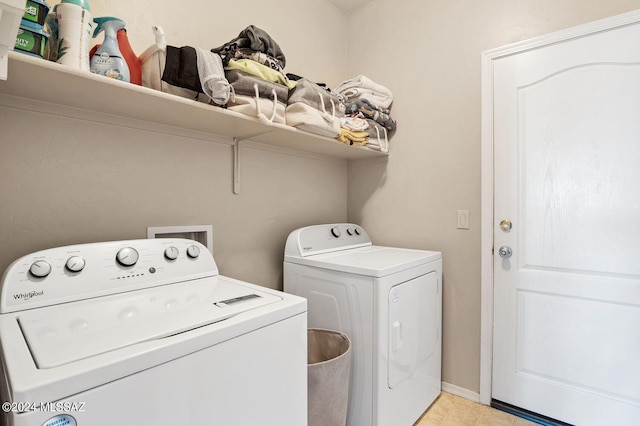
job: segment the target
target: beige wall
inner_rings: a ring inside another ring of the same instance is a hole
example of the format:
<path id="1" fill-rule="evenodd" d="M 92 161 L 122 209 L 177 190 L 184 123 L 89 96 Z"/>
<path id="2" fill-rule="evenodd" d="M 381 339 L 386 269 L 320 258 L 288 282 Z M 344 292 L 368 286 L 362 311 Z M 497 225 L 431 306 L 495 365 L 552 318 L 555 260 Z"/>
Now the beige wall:
<path id="1" fill-rule="evenodd" d="M 168 45 L 179 46 L 190 45 L 205 49 L 217 47 L 234 38 L 248 25 L 254 25 L 267 31 L 280 46 L 287 59 L 285 71 L 307 77 L 318 82 L 341 82 L 346 72 L 346 44 L 340 30 L 346 26 L 347 18 L 343 13 L 328 1 L 318 0 L 244 0 L 228 1 L 192 0 L 188 2 L 168 1 L 88 0 L 94 17 L 115 16 L 125 21 L 129 40 L 135 52 L 139 54 L 155 42 L 151 27 L 158 24 L 165 30 Z M 101 43 L 105 37 L 103 33 L 94 39 L 94 43 Z M 52 8 L 60 0 L 46 0 Z"/>
<path id="2" fill-rule="evenodd" d="M 244 148 L 241 163 L 241 195 L 232 195 L 232 148 L 228 145 L 99 123 L 16 109 L 0 105 L 0 270 L 19 256 L 44 248 L 84 242 L 146 237 L 147 226 L 213 224 L 214 251 L 221 273 L 274 288 L 281 288 L 284 243 L 289 232 L 304 225 L 345 220 L 347 211 L 347 165 L 345 160 L 329 160 Z M 286 71 L 318 80 L 343 78 L 346 56 L 342 35 L 336 30 L 327 31 L 326 21 L 334 28 L 342 28 L 347 18 L 330 3 L 309 1 L 302 8 L 296 0 L 216 2 L 202 0 L 189 2 L 193 10 L 174 10 L 178 2 L 133 2 L 126 0 L 90 1 L 95 16 L 114 15 L 127 21 L 132 45 L 138 54 L 152 42 L 151 25 L 163 25 L 171 45 L 193 45 L 205 48 L 216 47 L 232 39 L 250 23 L 263 28 L 279 43 L 287 58 Z M 304 23 L 305 32 L 300 32 L 300 22 Z"/>
<path id="3" fill-rule="evenodd" d="M 377 161 L 361 162 L 349 165 L 348 220 L 362 223 L 376 243 L 442 250 L 444 266 L 443 381 L 479 393 L 480 334 L 480 54 L 485 50 L 639 8 L 640 0 L 459 0 L 375 0 L 349 16 L 349 75 L 364 74 L 392 89 L 395 97 L 391 115 L 398 120 L 398 131 L 391 143 L 391 155 L 387 164 Z M 456 210 L 470 210 L 470 230 L 456 230 Z"/>

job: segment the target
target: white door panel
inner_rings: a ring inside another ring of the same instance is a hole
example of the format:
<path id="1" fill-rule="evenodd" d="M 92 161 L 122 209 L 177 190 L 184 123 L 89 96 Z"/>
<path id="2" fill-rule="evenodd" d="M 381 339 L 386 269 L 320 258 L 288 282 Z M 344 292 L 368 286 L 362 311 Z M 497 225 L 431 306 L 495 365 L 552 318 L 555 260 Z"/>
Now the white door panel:
<path id="1" fill-rule="evenodd" d="M 640 415 L 640 306 L 640 24 L 636 23 L 554 43 L 496 59 L 493 64 L 494 170 L 494 318 L 492 398 L 566 422 L 582 425 L 632 425 Z M 513 256 L 503 259 L 497 255 L 500 246 L 510 246 Z M 498 225 L 502 219 L 509 219 L 514 227 L 505 233 Z"/>
<path id="2" fill-rule="evenodd" d="M 438 321 L 439 315 L 438 298 L 438 286 L 437 275 L 435 271 L 390 288 L 388 299 L 389 320 L 388 329 L 388 356 L 388 385 L 390 389 L 395 387 L 415 374 L 416 370 L 435 354 L 438 347 Z"/>
<path id="3" fill-rule="evenodd" d="M 516 355 L 517 371 L 534 379 L 553 382 L 558 385 L 623 401 L 636 402 L 640 400 L 640 388 L 637 381 L 629 378 L 638 378 L 640 371 L 635 362 L 640 351 L 640 340 L 628 339 L 628 329 L 640 330 L 639 308 L 634 306 L 539 292 L 520 290 L 517 295 L 518 322 L 517 327 Z M 548 324 L 553 324 L 555 328 L 551 334 L 548 329 Z M 622 380 L 610 380 L 615 376 Z M 614 324 L 625 324 L 621 328 Z M 598 354 L 597 358 L 588 354 Z"/>
<path id="4" fill-rule="evenodd" d="M 640 225 L 637 214 L 640 209 L 640 197 L 629 197 L 640 192 L 640 65 L 609 65 L 594 64 L 560 72 L 547 79 L 518 89 L 519 136 L 520 150 L 518 161 L 522 170 L 519 207 L 521 228 L 522 266 L 537 268 L 640 275 Z"/>

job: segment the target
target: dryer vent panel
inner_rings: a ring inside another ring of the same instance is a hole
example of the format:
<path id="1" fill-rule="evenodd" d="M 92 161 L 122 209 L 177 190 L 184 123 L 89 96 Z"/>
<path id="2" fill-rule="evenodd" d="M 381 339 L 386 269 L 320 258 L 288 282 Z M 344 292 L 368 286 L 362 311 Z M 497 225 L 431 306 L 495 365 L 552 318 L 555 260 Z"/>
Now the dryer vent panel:
<path id="1" fill-rule="evenodd" d="M 191 225 L 187 226 L 150 227 L 147 228 L 147 238 L 184 238 L 193 240 L 199 242 L 207 247 L 209 251 L 213 254 L 213 236 L 212 225 Z"/>

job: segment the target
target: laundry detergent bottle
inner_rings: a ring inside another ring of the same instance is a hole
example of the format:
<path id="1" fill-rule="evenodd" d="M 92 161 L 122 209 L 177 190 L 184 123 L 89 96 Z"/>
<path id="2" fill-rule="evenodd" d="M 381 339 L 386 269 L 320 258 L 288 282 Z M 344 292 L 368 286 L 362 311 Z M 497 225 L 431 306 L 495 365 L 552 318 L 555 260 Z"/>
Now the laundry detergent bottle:
<path id="1" fill-rule="evenodd" d="M 93 37 L 96 37 L 103 29 L 105 32 L 105 37 L 104 41 L 91 58 L 90 67 L 91 72 L 94 73 L 123 81 L 130 82 L 130 74 L 128 66 L 119 48 L 117 40 L 117 32 L 125 27 L 125 22 L 120 19 L 113 17 L 101 17 L 94 19 L 96 26 Z"/>
<path id="2" fill-rule="evenodd" d="M 141 85 L 142 83 L 142 75 L 141 62 L 140 60 L 133 50 L 128 39 L 126 29 L 121 29 L 117 31 L 117 39 L 119 48 L 128 66 L 130 74 L 130 82 L 134 84 Z"/>

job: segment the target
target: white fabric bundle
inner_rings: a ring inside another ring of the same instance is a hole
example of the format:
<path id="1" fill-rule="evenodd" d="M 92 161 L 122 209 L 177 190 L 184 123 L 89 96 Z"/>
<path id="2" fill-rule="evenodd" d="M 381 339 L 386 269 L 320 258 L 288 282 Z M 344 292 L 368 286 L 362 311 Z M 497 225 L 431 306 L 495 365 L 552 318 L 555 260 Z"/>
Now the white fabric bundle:
<path id="1" fill-rule="evenodd" d="M 336 95 L 328 92 L 316 84 L 306 79 L 298 80 L 295 88 L 290 92 L 285 116 L 287 125 L 292 126 L 313 133 L 329 137 L 335 138 L 340 135 L 340 116 L 344 116 L 343 106 L 339 101 Z"/>
<path id="2" fill-rule="evenodd" d="M 202 49 L 198 47 L 194 47 L 197 57 L 197 66 L 201 84 L 204 92 L 215 104 L 223 106 L 227 104 L 230 96 L 230 85 L 226 78 L 223 66 L 222 61 L 219 55 Z"/>
<path id="3" fill-rule="evenodd" d="M 352 131 L 365 131 L 369 128 L 369 124 L 366 119 L 358 117 L 341 117 L 341 127 L 345 128 Z"/>
<path id="4" fill-rule="evenodd" d="M 386 87 L 373 81 L 367 77 L 362 75 L 360 75 L 352 79 L 345 81 L 338 86 L 334 91 L 336 93 L 343 96 L 348 102 L 358 99 L 365 99 L 375 106 L 386 109 L 390 107 L 393 100 L 392 92 Z"/>
<path id="5" fill-rule="evenodd" d="M 257 84 L 254 85 L 255 92 L 255 96 L 250 96 L 233 94 L 230 99 L 227 105 L 227 109 L 258 118 L 263 123 L 269 125 L 273 123 L 285 124 L 285 106 L 277 97 L 276 91 L 272 90 L 272 99 L 263 98 L 259 96 L 259 90 Z"/>
<path id="6" fill-rule="evenodd" d="M 340 118 L 326 112 L 318 110 L 302 102 L 296 102 L 287 106 L 286 111 L 286 124 L 306 131 L 328 137 L 335 138 L 340 134 Z"/>

